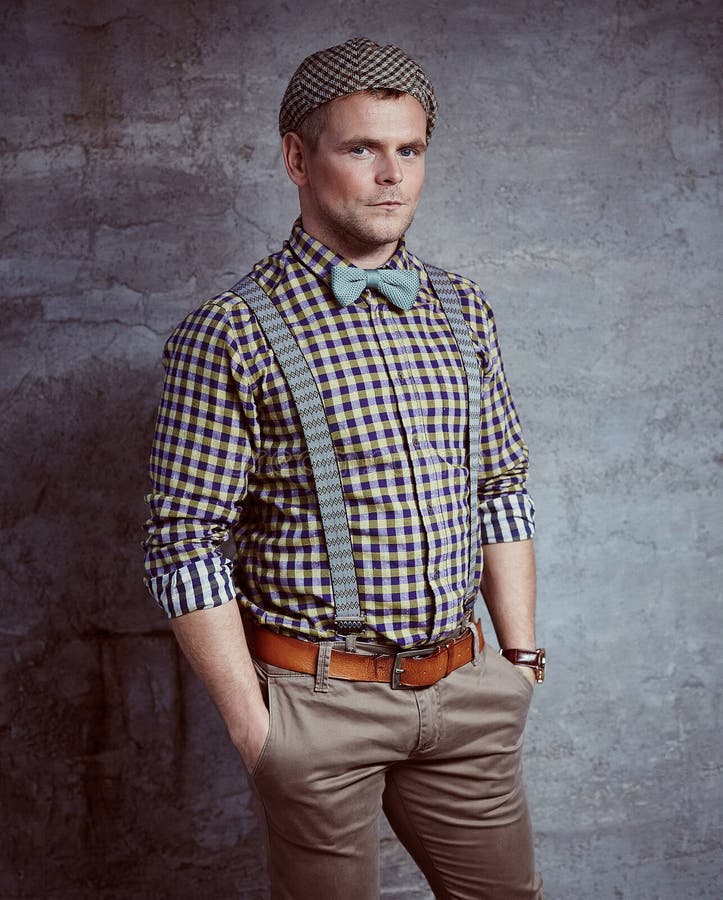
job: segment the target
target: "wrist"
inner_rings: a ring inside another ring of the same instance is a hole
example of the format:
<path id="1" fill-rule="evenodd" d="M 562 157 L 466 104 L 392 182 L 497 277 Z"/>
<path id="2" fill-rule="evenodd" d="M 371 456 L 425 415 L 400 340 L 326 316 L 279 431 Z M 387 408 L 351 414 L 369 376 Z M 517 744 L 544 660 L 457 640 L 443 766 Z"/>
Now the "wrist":
<path id="1" fill-rule="evenodd" d="M 515 648 L 500 648 L 499 653 L 514 665 L 529 671 L 533 680 L 538 683 L 542 683 L 545 677 L 546 661 L 546 652 L 544 648 L 526 649 L 517 647 Z"/>

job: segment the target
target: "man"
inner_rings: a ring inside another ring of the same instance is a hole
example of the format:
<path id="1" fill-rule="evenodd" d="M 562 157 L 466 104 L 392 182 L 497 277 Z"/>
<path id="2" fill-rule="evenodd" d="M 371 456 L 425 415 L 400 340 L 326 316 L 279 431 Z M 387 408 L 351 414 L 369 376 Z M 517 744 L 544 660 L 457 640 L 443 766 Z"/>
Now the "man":
<path id="1" fill-rule="evenodd" d="M 522 734 L 534 680 L 543 678 L 544 658 L 534 639 L 533 509 L 525 488 L 527 453 L 504 375 L 492 315 L 477 285 L 424 264 L 407 250 L 404 239 L 421 194 L 427 145 L 438 111 L 432 86 L 419 66 L 401 51 L 359 38 L 310 56 L 296 69 L 282 102 L 279 121 L 286 172 L 298 189 L 301 214 L 281 251 L 258 263 L 246 278 L 187 317 L 165 347 L 166 377 L 152 456 L 146 583 L 167 615 L 184 652 L 218 707 L 266 808 L 273 898 L 378 898 L 378 824 L 381 808 L 439 897 L 502 900 L 541 897 L 520 770 Z M 481 586 L 505 659 L 488 648 L 471 616 Z M 238 549 L 232 568 L 219 549 L 230 532 Z"/>

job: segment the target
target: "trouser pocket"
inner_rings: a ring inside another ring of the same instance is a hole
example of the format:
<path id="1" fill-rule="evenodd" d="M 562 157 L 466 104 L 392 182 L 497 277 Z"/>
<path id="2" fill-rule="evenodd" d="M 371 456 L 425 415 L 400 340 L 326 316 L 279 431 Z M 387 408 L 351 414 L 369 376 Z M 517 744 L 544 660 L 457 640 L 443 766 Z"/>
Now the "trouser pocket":
<path id="1" fill-rule="evenodd" d="M 251 776 L 258 785 L 259 781 L 278 758 L 279 762 L 274 768 L 279 773 L 279 765 L 284 766 L 284 761 L 289 754 L 283 752 L 285 746 L 290 745 L 298 746 L 291 733 L 294 726 L 294 717 L 288 714 L 289 703 L 293 704 L 295 700 L 287 701 L 287 694 L 296 692 L 298 696 L 312 689 L 313 683 L 309 676 L 284 670 L 255 660 L 254 664 L 262 696 L 269 713 L 269 729 L 258 759 L 251 772 Z M 293 754 L 289 762 L 293 765 Z"/>

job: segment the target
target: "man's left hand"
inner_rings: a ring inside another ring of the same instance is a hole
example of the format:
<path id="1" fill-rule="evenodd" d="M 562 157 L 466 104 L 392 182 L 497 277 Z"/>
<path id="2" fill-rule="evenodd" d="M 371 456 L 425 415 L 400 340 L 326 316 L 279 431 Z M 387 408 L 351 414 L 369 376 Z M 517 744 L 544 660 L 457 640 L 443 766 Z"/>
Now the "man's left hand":
<path id="1" fill-rule="evenodd" d="M 530 681 L 533 685 L 536 684 L 536 677 L 534 669 L 529 666 L 523 665 L 514 666 L 523 673 Z"/>

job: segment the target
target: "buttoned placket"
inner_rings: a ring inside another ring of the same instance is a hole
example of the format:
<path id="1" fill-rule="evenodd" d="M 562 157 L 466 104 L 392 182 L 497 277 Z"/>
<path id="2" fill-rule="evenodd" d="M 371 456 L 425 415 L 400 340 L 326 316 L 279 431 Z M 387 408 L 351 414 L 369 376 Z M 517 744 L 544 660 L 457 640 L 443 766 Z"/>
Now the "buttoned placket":
<path id="1" fill-rule="evenodd" d="M 400 314 L 389 306 L 388 301 L 372 289 L 366 288 L 361 299 L 368 305 L 371 320 L 388 369 L 399 412 L 400 428 L 406 436 L 412 461 L 411 471 L 414 478 L 418 509 L 427 543 L 427 562 L 426 571 L 429 588 L 435 601 L 443 601 L 449 588 L 449 553 L 447 549 L 451 539 L 446 518 L 441 515 L 439 474 L 436 461 L 430 467 L 430 446 L 422 400 L 417 388 L 417 365 L 410 355 L 408 338 L 399 327 L 398 318 Z M 444 615 L 438 620 L 437 609 L 443 609 L 444 602 L 436 603 L 430 639 L 434 640 L 442 636 Z M 418 476 L 419 466 L 414 465 L 415 460 L 426 463 L 432 472 L 431 481 L 427 484 Z"/>

